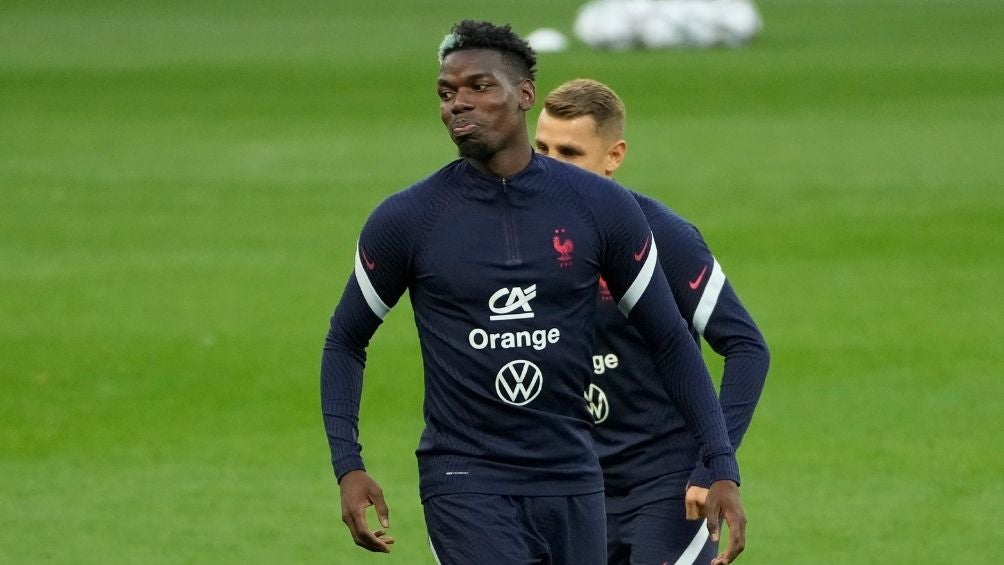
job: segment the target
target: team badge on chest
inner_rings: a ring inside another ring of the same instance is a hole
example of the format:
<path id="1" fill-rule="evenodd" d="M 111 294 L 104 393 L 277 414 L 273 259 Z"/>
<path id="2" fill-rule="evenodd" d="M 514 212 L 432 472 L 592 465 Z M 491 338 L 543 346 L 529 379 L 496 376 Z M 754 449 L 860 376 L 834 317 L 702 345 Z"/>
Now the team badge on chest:
<path id="1" fill-rule="evenodd" d="M 567 268 L 571 267 L 573 259 L 574 243 L 572 239 L 566 235 L 566 228 L 560 227 L 553 230 L 552 244 L 553 248 L 558 254 L 556 260 L 561 268 Z"/>

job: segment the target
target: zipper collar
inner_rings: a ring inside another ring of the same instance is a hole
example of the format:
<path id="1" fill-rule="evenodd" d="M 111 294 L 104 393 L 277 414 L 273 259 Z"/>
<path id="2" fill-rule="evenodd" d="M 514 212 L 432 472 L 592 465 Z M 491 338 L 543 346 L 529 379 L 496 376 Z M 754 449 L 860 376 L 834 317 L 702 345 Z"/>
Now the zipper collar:
<path id="1" fill-rule="evenodd" d="M 486 183 L 497 188 L 503 185 L 512 190 L 514 184 L 518 184 L 523 185 L 520 180 L 534 175 L 546 169 L 545 158 L 533 151 L 528 165 L 518 172 L 507 177 L 499 177 L 481 170 L 468 162 L 466 159 L 460 159 L 460 171 L 467 181 L 472 182 L 478 186 L 482 185 Z"/>

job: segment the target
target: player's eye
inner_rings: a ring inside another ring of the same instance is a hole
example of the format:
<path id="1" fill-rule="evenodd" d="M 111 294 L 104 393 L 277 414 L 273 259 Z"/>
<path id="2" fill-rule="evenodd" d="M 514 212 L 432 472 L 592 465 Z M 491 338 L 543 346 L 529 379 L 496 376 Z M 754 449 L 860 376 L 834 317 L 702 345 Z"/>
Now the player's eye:
<path id="1" fill-rule="evenodd" d="M 455 93 L 451 91 L 442 90 L 437 93 L 442 101 L 448 101 L 454 97 Z"/>
<path id="2" fill-rule="evenodd" d="M 484 83 L 480 83 L 473 86 L 473 90 L 477 92 L 482 92 L 486 91 L 489 87 L 490 85 Z"/>

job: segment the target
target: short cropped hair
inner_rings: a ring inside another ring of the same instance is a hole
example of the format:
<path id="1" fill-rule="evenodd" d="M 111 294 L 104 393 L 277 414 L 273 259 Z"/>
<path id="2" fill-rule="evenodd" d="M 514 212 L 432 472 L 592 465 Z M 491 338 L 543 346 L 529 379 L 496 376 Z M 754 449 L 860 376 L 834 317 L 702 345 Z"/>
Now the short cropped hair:
<path id="1" fill-rule="evenodd" d="M 486 21 L 463 20 L 454 25 L 450 32 L 441 43 L 438 54 L 440 62 L 449 54 L 459 50 L 484 49 L 497 51 L 502 55 L 510 74 L 515 81 L 526 79 L 535 80 L 537 59 L 536 54 L 527 42 L 515 33 L 508 24 L 498 26 Z"/>
<path id="2" fill-rule="evenodd" d="M 564 83 L 549 93 L 544 102 L 544 109 L 549 115 L 561 119 L 572 119 L 585 116 L 592 116 L 596 124 L 597 132 L 609 139 L 622 139 L 624 135 L 626 112 L 625 106 L 619 96 L 610 88 L 601 82 L 590 79 L 575 79 Z"/>

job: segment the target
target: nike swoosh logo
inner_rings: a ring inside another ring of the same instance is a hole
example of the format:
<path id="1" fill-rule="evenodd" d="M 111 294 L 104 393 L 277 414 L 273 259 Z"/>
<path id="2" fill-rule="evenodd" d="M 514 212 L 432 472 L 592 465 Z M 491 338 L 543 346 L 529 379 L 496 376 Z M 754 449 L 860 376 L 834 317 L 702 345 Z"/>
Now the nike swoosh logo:
<path id="1" fill-rule="evenodd" d="M 364 263 L 367 269 L 371 271 L 375 269 L 376 265 L 375 262 L 371 261 L 368 257 L 366 252 L 364 248 L 360 248 Z"/>
<path id="2" fill-rule="evenodd" d="M 705 265 L 700 273 L 695 280 L 689 281 L 689 285 L 692 290 L 696 290 L 700 285 L 707 271 L 707 265 Z"/>
<path id="3" fill-rule="evenodd" d="M 643 246 L 640 251 L 634 253 L 634 259 L 636 262 L 640 262 L 644 256 L 650 241 L 651 235 L 647 236 Z"/>

